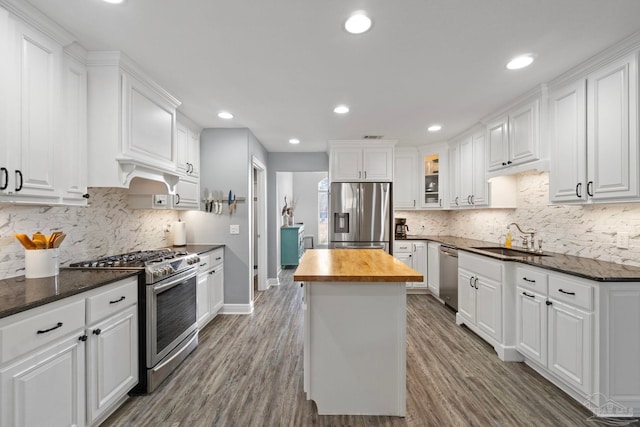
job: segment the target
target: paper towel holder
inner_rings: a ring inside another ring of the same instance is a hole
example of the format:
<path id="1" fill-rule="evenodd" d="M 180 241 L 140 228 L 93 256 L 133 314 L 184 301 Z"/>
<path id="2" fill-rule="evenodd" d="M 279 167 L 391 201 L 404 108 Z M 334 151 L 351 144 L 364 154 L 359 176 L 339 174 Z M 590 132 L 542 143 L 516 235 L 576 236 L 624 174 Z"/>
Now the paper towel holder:
<path id="1" fill-rule="evenodd" d="M 173 246 L 182 247 L 186 246 L 186 224 L 179 219 L 179 220 L 171 225 L 172 230 Z M 181 226 L 179 229 L 177 226 L 179 223 Z"/>

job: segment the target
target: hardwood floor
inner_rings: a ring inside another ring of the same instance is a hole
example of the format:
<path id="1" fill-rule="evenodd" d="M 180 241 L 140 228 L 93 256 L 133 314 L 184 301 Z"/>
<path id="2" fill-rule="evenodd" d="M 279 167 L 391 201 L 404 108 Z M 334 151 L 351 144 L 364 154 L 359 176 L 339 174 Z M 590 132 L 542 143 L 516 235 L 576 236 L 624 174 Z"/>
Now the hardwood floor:
<path id="1" fill-rule="evenodd" d="M 160 426 L 164 427 L 221 426 L 560 426 L 596 425 L 588 420 L 590 413 L 523 363 L 505 363 L 500 361 L 491 347 L 467 329 L 456 325 L 454 313 L 428 295 L 407 295 L 407 418 L 359 416 L 317 416 L 314 402 L 307 401 L 303 388 L 303 317 L 300 285 L 292 282 L 293 270 L 284 270 L 280 286 L 264 291 L 256 298 L 254 314 L 242 316 L 229 315 L 219 316 L 200 332 L 200 346 L 153 395 L 132 397 L 102 425 L 107 426 Z"/>

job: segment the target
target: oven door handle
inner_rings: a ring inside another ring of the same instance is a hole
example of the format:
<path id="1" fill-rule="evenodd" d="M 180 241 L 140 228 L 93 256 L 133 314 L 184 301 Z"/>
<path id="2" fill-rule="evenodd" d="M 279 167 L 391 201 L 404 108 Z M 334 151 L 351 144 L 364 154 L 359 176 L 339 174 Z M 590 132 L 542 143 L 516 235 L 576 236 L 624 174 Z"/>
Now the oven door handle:
<path id="1" fill-rule="evenodd" d="M 179 274 L 176 278 L 167 283 L 162 284 L 158 286 L 157 285 L 153 287 L 154 294 L 157 294 L 176 286 L 191 278 L 197 276 L 197 271 L 195 267 L 193 269 Z"/>

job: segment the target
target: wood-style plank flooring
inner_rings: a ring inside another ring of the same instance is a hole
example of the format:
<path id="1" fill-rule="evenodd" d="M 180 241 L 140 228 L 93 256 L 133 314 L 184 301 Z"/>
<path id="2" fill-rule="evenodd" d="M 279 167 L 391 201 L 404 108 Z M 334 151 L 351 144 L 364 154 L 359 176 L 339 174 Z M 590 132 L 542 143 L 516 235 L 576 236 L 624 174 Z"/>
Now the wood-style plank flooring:
<path id="1" fill-rule="evenodd" d="M 407 418 L 360 416 L 318 416 L 313 402 L 307 401 L 303 388 L 303 317 L 300 284 L 292 282 L 292 270 L 285 270 L 281 277 L 281 286 L 256 294 L 254 314 L 241 316 L 231 315 L 218 316 L 200 332 L 200 345 L 153 395 L 132 397 L 102 425 L 107 426 L 161 426 L 172 427 L 217 426 L 560 426 L 598 425 L 587 420 L 591 414 L 557 388 L 522 363 L 505 363 L 500 361 L 491 347 L 467 329 L 456 325 L 454 313 L 428 295 L 407 295 Z"/>

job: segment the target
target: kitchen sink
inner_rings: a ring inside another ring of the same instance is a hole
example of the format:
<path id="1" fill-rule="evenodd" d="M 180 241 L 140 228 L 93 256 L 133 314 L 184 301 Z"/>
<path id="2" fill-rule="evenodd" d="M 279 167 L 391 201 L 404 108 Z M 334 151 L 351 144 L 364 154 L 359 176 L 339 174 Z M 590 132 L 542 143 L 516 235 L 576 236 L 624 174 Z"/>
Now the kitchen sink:
<path id="1" fill-rule="evenodd" d="M 532 252 L 510 248 L 500 247 L 472 247 L 475 249 L 507 257 L 521 257 L 544 256 L 550 256 L 550 255 L 543 253 Z"/>

